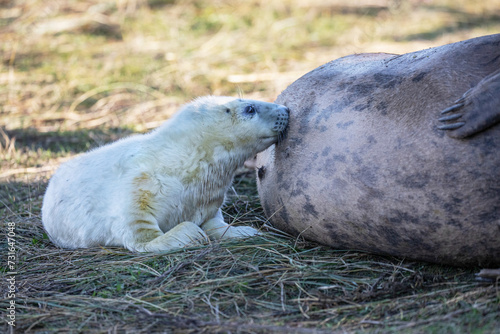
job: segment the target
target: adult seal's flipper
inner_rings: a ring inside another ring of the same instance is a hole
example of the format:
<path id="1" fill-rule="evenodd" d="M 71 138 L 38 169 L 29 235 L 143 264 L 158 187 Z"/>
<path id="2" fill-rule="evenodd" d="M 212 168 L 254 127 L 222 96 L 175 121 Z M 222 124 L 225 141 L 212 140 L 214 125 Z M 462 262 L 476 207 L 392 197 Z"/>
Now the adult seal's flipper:
<path id="1" fill-rule="evenodd" d="M 448 131 L 449 136 L 455 138 L 465 138 L 480 132 L 495 125 L 500 122 L 500 69 L 485 77 L 475 86 L 468 91 L 450 107 L 445 109 L 440 113 L 444 115 L 438 120 L 446 124 L 438 126 L 439 129 Z"/>

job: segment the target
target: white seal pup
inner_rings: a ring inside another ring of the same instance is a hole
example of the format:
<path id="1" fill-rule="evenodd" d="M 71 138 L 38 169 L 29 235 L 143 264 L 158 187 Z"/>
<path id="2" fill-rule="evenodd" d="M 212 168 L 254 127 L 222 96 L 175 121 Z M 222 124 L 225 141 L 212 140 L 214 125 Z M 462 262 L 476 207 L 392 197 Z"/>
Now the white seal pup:
<path id="1" fill-rule="evenodd" d="M 132 136 L 104 146 L 72 159 L 61 166 L 50 180 L 44 199 L 42 210 L 43 224 L 51 240 L 57 245 L 64 248 L 85 248 L 95 246 L 121 246 L 136 252 L 163 252 L 179 248 L 201 239 L 251 236 L 259 232 L 251 227 L 232 227 L 224 222 L 220 208 L 237 168 L 243 165 L 246 160 L 277 142 L 288 124 L 288 108 L 281 105 L 246 99 L 208 96 L 200 98 L 185 106 L 175 115 L 158 128 L 146 134 Z"/>

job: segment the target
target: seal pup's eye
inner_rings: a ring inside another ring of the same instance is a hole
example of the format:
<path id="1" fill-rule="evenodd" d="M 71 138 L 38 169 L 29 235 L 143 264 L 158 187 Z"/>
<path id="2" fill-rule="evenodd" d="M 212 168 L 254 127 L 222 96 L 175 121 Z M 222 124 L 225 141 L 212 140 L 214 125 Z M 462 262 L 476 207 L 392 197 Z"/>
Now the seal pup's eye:
<path id="1" fill-rule="evenodd" d="M 232 111 L 228 108 L 226 108 L 225 112 L 226 110 L 226 114 L 227 112 L 228 114 Z"/>
<path id="2" fill-rule="evenodd" d="M 254 106 L 250 105 L 249 105 L 245 107 L 243 111 L 246 114 L 253 116 L 256 112 L 256 110 Z"/>

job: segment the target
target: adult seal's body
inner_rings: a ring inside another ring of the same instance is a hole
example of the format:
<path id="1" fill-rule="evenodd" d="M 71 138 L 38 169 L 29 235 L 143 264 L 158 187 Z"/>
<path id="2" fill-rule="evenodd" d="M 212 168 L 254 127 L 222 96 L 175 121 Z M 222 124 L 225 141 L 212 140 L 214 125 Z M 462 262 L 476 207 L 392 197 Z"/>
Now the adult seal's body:
<path id="1" fill-rule="evenodd" d="M 275 102 L 290 107 L 290 123 L 286 139 L 257 156 L 259 194 L 266 213 L 274 225 L 288 232 L 340 249 L 355 249 L 453 265 L 500 265 L 500 113 L 500 35 L 492 35 L 398 56 L 390 54 L 361 54 L 345 57 L 324 65 L 300 78 L 284 91 Z"/>
<path id="2" fill-rule="evenodd" d="M 50 181 L 44 199 L 42 210 L 43 224 L 53 242 L 59 246 L 67 248 L 80 248 L 96 246 L 121 246 L 133 251 L 163 252 L 182 247 L 194 241 L 208 237 L 215 238 L 242 237 L 257 234 L 256 230 L 250 227 L 230 227 L 225 223 L 220 209 L 226 192 L 238 167 L 243 165 L 244 161 L 276 142 L 287 125 L 288 108 L 276 104 L 226 97 L 203 97 L 183 107 L 175 116 L 157 129 L 147 134 L 134 136 L 102 147 L 78 157 L 62 165 Z"/>

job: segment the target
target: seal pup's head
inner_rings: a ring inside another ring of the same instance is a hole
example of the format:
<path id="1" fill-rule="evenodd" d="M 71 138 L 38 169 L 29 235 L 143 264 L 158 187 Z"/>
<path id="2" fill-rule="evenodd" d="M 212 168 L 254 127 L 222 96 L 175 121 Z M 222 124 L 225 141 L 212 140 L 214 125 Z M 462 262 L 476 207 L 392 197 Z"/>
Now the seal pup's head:
<path id="1" fill-rule="evenodd" d="M 207 146 L 215 147 L 222 146 L 227 151 L 235 151 L 247 159 L 262 151 L 278 141 L 283 135 L 288 125 L 289 111 L 287 107 L 282 105 L 254 100 L 220 96 L 204 96 L 196 99 L 182 108 L 173 119 L 169 127 L 181 130 L 197 143 L 201 142 Z"/>

